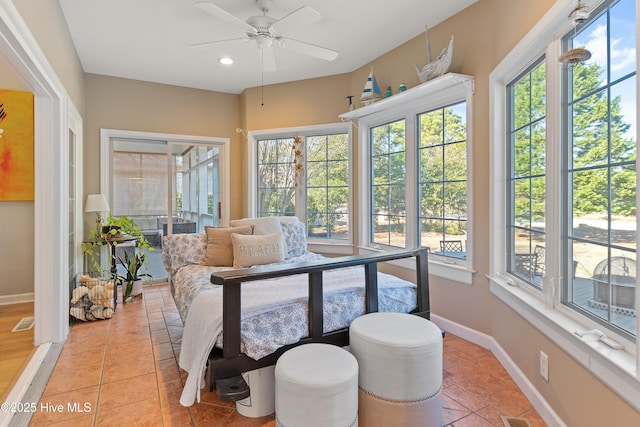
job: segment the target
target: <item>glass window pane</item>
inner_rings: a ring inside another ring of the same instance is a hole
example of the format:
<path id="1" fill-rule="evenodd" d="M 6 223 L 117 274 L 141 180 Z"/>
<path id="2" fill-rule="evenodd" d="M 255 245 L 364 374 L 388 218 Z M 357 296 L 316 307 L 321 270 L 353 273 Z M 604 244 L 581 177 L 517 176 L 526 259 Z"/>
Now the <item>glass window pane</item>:
<path id="1" fill-rule="evenodd" d="M 635 103 L 636 89 L 636 78 L 633 76 L 611 87 L 611 103 L 610 107 L 611 113 L 611 162 L 635 161 L 636 157 L 635 146 L 636 134 L 636 107 Z"/>
<path id="2" fill-rule="evenodd" d="M 444 146 L 444 170 L 445 168 L 444 180 L 449 181 L 458 180 L 465 181 L 467 174 L 467 166 L 466 151 L 467 149 L 466 142 L 459 142 L 461 143 L 448 144 Z"/>
<path id="3" fill-rule="evenodd" d="M 611 81 L 614 81 L 625 75 L 636 70 L 636 42 L 634 21 L 628 18 L 636 15 L 636 5 L 634 0 L 620 0 L 616 6 L 611 11 L 610 18 L 611 24 L 609 46 L 612 53 L 611 58 Z"/>
<path id="4" fill-rule="evenodd" d="M 530 146 L 531 142 L 530 135 L 530 128 L 528 126 L 514 133 L 513 164 L 514 178 L 531 176 L 531 153 Z"/>
<path id="5" fill-rule="evenodd" d="M 601 90 L 574 104 L 573 109 L 573 159 L 574 167 L 578 168 L 598 165 L 608 161 L 608 118 L 606 105 L 608 101 L 606 90 Z"/>

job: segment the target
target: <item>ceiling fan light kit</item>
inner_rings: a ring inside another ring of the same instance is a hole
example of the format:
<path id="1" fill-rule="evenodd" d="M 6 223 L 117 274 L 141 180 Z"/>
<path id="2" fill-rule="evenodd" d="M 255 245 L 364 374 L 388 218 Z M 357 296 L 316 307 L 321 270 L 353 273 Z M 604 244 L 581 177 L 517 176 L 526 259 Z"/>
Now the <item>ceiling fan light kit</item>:
<path id="1" fill-rule="evenodd" d="M 267 15 L 273 3 L 273 0 L 256 0 L 256 6 L 263 14 L 250 17 L 245 21 L 209 1 L 199 1 L 194 3 L 195 6 L 221 20 L 235 26 L 245 32 L 245 36 L 234 39 L 216 41 L 194 44 L 193 47 L 207 46 L 222 43 L 237 41 L 256 41 L 264 71 L 275 71 L 275 59 L 273 51 L 274 45 L 323 60 L 332 61 L 338 57 L 338 52 L 327 48 L 287 37 L 283 35 L 298 28 L 303 28 L 319 20 L 321 16 L 316 10 L 308 6 L 303 6 L 279 19 Z"/>

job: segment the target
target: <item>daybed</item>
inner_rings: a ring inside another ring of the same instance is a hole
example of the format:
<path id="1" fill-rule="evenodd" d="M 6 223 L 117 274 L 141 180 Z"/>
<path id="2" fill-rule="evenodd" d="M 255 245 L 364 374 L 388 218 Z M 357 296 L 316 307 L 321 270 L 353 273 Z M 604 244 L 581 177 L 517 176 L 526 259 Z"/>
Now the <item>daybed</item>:
<path id="1" fill-rule="evenodd" d="M 184 326 L 179 365 L 189 373 L 180 402 L 189 407 L 199 397 L 206 369 L 210 389 L 215 387 L 222 400 L 239 400 L 248 396 L 249 390 L 240 373 L 273 364 L 286 349 L 305 342 L 326 342 L 348 345 L 348 327 L 351 321 L 366 312 L 379 311 L 413 312 L 429 318 L 427 250 L 364 256 L 327 258 L 306 250 L 306 228 L 296 217 L 271 217 L 232 221 L 231 228 L 221 229 L 207 228 L 205 233 L 163 236 L 163 263 L 170 276 L 173 295 Z M 377 262 L 415 256 L 418 285 L 377 271 Z"/>

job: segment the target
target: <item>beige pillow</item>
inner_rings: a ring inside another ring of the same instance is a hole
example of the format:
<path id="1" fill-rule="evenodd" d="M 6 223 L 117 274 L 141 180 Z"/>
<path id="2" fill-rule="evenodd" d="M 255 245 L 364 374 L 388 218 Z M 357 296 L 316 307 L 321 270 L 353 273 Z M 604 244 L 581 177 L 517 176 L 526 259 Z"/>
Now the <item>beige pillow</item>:
<path id="1" fill-rule="evenodd" d="M 234 262 L 233 259 L 233 249 L 231 235 L 233 233 L 240 235 L 250 235 L 252 232 L 252 227 L 248 226 L 243 226 L 227 228 L 219 228 L 206 226 L 205 230 L 207 237 L 207 244 L 205 256 L 205 265 L 214 266 L 232 266 Z"/>
<path id="2" fill-rule="evenodd" d="M 276 217 L 261 217 L 257 218 L 247 218 L 229 221 L 232 227 L 247 225 L 253 226 L 253 235 L 265 235 L 278 233 L 282 233 L 282 229 L 280 224 L 280 220 Z"/>
<path id="3" fill-rule="evenodd" d="M 276 233 L 267 235 L 249 235 L 231 234 L 231 238 L 233 247 L 233 267 L 247 267 L 284 261 L 285 257 L 284 237 L 282 233 Z"/>

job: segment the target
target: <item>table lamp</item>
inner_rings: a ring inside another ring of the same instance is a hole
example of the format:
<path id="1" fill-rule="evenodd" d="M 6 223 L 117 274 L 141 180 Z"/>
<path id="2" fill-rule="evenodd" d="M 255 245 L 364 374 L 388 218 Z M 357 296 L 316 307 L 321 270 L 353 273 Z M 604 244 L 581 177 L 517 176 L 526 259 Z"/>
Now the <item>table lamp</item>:
<path id="1" fill-rule="evenodd" d="M 102 218 L 102 211 L 109 211 L 109 206 L 105 196 L 102 194 L 92 194 L 88 195 L 85 207 L 85 212 L 96 212 L 97 216 L 96 224 L 98 236 L 101 234 Z"/>

